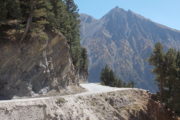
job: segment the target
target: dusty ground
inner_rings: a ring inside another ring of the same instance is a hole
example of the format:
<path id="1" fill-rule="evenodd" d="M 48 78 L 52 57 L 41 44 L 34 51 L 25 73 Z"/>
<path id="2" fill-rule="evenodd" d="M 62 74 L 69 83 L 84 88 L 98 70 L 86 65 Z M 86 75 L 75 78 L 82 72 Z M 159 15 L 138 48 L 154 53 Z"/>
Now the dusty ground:
<path id="1" fill-rule="evenodd" d="M 87 92 L 82 93 L 73 95 L 60 96 L 52 97 L 34 98 L 28 99 L 22 99 L 6 101 L 0 101 L 0 119 L 7 120 L 146 120 L 144 119 L 151 120 L 170 120 L 165 112 L 162 107 L 155 102 L 150 99 L 150 95 L 147 91 L 138 89 L 122 88 L 113 88 L 99 85 L 95 84 L 82 84 L 81 86 L 86 88 Z"/>

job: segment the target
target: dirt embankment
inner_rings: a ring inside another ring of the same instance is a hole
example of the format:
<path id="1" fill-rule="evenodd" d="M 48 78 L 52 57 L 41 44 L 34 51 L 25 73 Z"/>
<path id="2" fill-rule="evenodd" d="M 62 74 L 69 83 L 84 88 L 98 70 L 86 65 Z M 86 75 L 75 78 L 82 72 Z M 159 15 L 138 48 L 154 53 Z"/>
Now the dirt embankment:
<path id="1" fill-rule="evenodd" d="M 156 102 L 151 99 L 151 95 L 147 91 L 136 89 L 123 89 L 121 90 L 111 90 L 104 92 L 100 93 L 93 93 L 91 92 L 82 94 L 72 95 L 57 97 L 53 97 L 41 98 L 21 100 L 5 101 L 0 101 L 0 119 L 9 120 L 48 120 L 173 120 L 165 110 L 162 105 Z"/>

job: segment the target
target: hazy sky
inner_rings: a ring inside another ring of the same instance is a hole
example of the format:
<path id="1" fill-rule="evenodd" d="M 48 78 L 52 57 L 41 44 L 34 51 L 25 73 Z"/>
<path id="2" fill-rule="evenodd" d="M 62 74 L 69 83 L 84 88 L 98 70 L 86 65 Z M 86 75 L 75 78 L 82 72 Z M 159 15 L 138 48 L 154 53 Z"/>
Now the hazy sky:
<path id="1" fill-rule="evenodd" d="M 108 12 L 108 11 L 117 6 L 126 10 L 130 9 L 131 10 L 147 18 L 151 19 L 151 20 L 165 25 L 176 29 L 180 30 L 180 0 L 75 0 L 75 3 L 78 5 L 80 14 L 81 13 L 85 13 L 90 15 L 98 19 L 99 18 L 100 18 Z"/>

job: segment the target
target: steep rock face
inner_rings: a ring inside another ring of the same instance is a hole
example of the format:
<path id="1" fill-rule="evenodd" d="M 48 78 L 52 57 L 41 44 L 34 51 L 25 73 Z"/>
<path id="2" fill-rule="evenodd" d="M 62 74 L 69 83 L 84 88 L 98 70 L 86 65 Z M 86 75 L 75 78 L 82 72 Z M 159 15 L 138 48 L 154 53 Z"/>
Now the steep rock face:
<path id="1" fill-rule="evenodd" d="M 176 30 L 171 29 L 162 25 L 155 23 L 131 11 L 125 11 L 117 7 L 116 7 L 103 17 L 98 20 L 96 20 L 90 16 L 82 14 L 80 18 L 81 18 L 81 33 L 82 45 L 87 48 L 90 62 L 89 69 L 89 82 L 99 82 L 101 69 L 107 64 L 125 81 L 134 81 L 138 87 L 151 90 L 151 91 L 155 91 L 157 88 L 153 80 L 153 76 L 151 72 L 151 67 L 148 63 L 148 59 L 152 51 L 153 47 L 155 43 L 160 42 L 164 45 L 166 49 L 171 47 L 179 49 L 180 43 L 180 32 Z"/>
<path id="2" fill-rule="evenodd" d="M 61 92 L 61 90 L 71 85 L 78 86 L 79 82 L 77 77 L 75 74 L 74 66 L 73 66 L 69 52 L 69 48 L 64 36 L 60 34 L 56 34 L 51 32 L 52 33 L 48 33 L 49 37 L 48 41 L 37 39 L 23 43 L 10 42 L 8 43 L 0 44 L 0 97 L 11 98 L 14 96 L 22 97 L 23 96 L 32 96 L 38 94 L 44 94 L 49 93 L 54 90 L 55 91 Z"/>
<path id="3" fill-rule="evenodd" d="M 164 107 L 159 103 L 151 99 L 151 94 L 147 93 L 147 91 L 135 89 L 130 90 L 117 91 L 99 94 L 79 95 L 74 96 L 70 96 L 46 98 L 28 99 L 24 100 L 2 101 L 0 103 L 0 119 L 11 120 L 36 120 L 34 119 L 41 120 L 177 120 L 171 117 L 170 112 L 166 111 Z"/>

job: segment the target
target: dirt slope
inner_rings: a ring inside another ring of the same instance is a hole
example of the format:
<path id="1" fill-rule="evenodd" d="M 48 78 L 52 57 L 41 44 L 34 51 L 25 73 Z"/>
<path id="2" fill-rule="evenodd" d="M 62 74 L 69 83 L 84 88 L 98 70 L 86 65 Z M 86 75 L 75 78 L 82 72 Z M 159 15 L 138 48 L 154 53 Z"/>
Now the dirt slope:
<path id="1" fill-rule="evenodd" d="M 0 101 L 0 119 L 7 120 L 65 120 L 146 120 L 172 120 L 169 116 L 162 106 L 162 105 L 156 102 L 151 99 L 151 95 L 146 91 L 138 89 L 120 88 L 115 88 L 107 87 L 95 84 L 83 84 L 80 86 L 87 88 L 87 92 L 74 95 L 61 96 L 51 97 L 39 98 L 5 101 Z"/>

